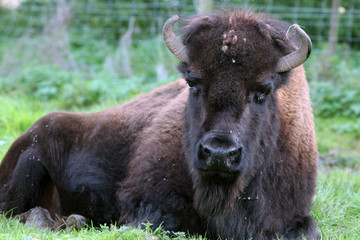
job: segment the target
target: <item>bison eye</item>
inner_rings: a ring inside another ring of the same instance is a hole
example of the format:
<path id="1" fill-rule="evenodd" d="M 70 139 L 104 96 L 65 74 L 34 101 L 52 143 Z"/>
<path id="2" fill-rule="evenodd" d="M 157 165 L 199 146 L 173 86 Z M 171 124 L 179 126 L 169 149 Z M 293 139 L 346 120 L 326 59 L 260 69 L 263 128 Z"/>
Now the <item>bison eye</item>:
<path id="1" fill-rule="evenodd" d="M 255 93 L 255 97 L 254 95 L 255 101 L 255 102 L 260 104 L 265 102 L 267 96 L 271 93 L 272 89 L 272 85 L 268 85 L 261 89 L 256 92 Z"/>
<path id="2" fill-rule="evenodd" d="M 191 91 L 196 97 L 199 96 L 201 89 L 200 79 L 196 78 L 187 78 L 185 79 L 190 88 Z"/>
<path id="3" fill-rule="evenodd" d="M 187 78 L 185 79 L 190 88 L 194 87 L 199 84 L 199 80 L 195 78 Z"/>

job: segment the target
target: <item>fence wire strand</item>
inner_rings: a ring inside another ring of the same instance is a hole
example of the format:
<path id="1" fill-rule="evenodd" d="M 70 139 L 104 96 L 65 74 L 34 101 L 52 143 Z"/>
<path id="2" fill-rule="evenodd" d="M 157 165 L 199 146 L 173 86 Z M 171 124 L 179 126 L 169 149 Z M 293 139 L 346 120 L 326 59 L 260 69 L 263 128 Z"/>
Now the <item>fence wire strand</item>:
<path id="1" fill-rule="evenodd" d="M 157 36 L 161 31 L 162 23 L 169 17 L 175 14 L 186 16 L 196 13 L 194 2 L 189 0 L 183 1 L 177 0 L 173 1 L 165 0 L 146 1 L 132 0 L 125 1 L 105 0 L 84 0 L 80 1 L 68 0 L 67 3 L 71 5 L 71 11 L 72 17 L 69 24 L 69 30 L 79 35 L 101 37 L 115 43 L 126 33 L 130 18 L 135 18 L 133 38 L 142 39 Z M 226 0 L 224 1 L 214 1 L 214 8 L 224 8 L 250 7 L 257 11 L 261 11 L 271 13 L 286 21 L 299 24 L 305 28 L 314 42 L 328 40 L 331 11 L 331 1 L 327 0 L 315 1 L 296 0 L 280 5 L 273 0 L 256 1 L 252 0 Z M 17 38 L 27 34 L 35 34 L 41 32 L 55 13 L 59 5 L 57 0 L 0 0 L 0 39 L 8 39 Z M 352 45 L 360 43 L 360 3 L 356 0 L 343 0 L 344 7 L 339 8 L 339 41 Z M 4 5 L 13 1 L 21 3 L 18 7 L 10 9 Z M 267 4 L 255 4 L 260 2 Z"/>

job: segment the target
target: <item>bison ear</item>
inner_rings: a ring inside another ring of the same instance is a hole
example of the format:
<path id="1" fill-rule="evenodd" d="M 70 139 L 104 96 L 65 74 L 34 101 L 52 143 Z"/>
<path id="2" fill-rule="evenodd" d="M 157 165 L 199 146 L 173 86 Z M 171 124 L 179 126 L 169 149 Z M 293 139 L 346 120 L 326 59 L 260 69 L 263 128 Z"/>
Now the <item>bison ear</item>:
<path id="1" fill-rule="evenodd" d="M 181 32 L 183 36 L 183 40 L 185 44 L 190 40 L 192 36 L 195 36 L 200 32 L 205 29 L 214 27 L 213 20 L 213 18 L 209 15 L 198 15 L 196 16 L 183 19 L 183 21 L 185 25 L 181 28 Z"/>
<path id="2" fill-rule="evenodd" d="M 291 43 L 293 42 L 289 43 L 286 42 L 282 39 L 276 39 L 274 40 L 277 46 L 281 48 L 279 49 L 284 49 L 282 50 L 288 49 L 290 48 L 291 50 L 291 52 L 296 50 L 296 48 L 295 44 Z M 286 50 L 288 51 L 290 50 Z"/>
<path id="3" fill-rule="evenodd" d="M 285 22 L 279 21 L 275 21 L 276 25 L 273 20 L 266 20 L 263 22 L 259 22 L 258 27 L 262 35 L 267 39 L 272 39 L 281 50 L 287 54 L 279 59 L 276 66 L 276 72 L 280 73 L 288 71 L 299 66 L 305 62 L 311 53 L 312 45 L 310 37 L 306 33 L 298 24 L 294 24 L 289 27 Z M 298 47 L 297 41 L 301 40 L 301 45 Z M 290 33 L 296 33 L 290 38 Z"/>
<path id="4" fill-rule="evenodd" d="M 268 40 L 271 40 L 272 38 L 271 33 L 270 35 L 271 29 L 272 27 L 268 24 L 263 22 L 259 22 L 258 25 L 259 30 L 262 35 Z"/>

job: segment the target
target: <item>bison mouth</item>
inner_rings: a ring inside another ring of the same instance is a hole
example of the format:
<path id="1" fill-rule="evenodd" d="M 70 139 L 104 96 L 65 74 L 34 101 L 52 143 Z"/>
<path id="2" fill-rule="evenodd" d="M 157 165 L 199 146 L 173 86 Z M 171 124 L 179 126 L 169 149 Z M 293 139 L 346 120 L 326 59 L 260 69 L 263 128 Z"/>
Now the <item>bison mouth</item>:
<path id="1" fill-rule="evenodd" d="M 219 171 L 215 170 L 203 169 L 199 168 L 201 169 L 198 169 L 198 172 L 202 180 L 202 181 L 210 183 L 219 184 L 227 184 L 232 183 L 236 181 L 240 174 L 240 171 L 230 171 L 232 170 L 224 171 Z"/>
<path id="2" fill-rule="evenodd" d="M 210 170 L 198 169 L 195 171 L 194 198 L 194 206 L 200 214 L 204 216 L 211 217 L 221 216 L 228 213 L 232 210 L 235 203 L 237 199 L 238 193 L 242 188 L 241 183 L 239 186 L 240 171 L 220 171 Z"/>

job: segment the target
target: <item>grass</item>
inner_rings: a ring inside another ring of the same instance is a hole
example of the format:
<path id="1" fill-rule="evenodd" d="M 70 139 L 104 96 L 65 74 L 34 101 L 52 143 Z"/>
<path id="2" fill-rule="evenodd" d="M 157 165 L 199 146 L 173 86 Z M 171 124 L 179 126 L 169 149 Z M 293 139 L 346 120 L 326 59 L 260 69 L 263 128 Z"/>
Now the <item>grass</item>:
<path id="1" fill-rule="evenodd" d="M 27 240 L 44 239 L 49 240 L 72 239 L 83 240 L 94 239 L 98 240 L 119 239 L 147 239 L 151 240 L 160 239 L 185 239 L 184 233 L 175 233 L 174 237 L 169 237 L 166 232 L 160 227 L 153 231 L 150 228 L 150 224 L 144 224 L 145 229 L 137 228 L 131 228 L 123 226 L 117 229 L 114 225 L 108 226 L 105 225 L 99 228 L 90 227 L 75 231 L 68 232 L 64 231 L 43 231 L 40 229 L 32 227 L 28 227 L 20 223 L 16 220 L 7 220 L 4 216 L 0 216 L 0 240 L 15 240 L 22 239 Z"/>
<path id="2" fill-rule="evenodd" d="M 46 112 L 42 103 L 37 101 L 32 101 L 27 98 L 18 98 L 7 96 L 0 96 L 0 101 L 2 104 L 0 110 L 0 160 L 15 139 L 32 125 L 36 119 L 45 114 Z"/>
<path id="3" fill-rule="evenodd" d="M 360 239 L 360 176 L 358 171 L 354 171 L 347 169 L 332 169 L 331 171 L 322 169 L 319 176 L 316 195 L 315 195 L 312 209 L 312 213 L 317 223 L 323 237 L 334 239 Z"/>
<path id="4" fill-rule="evenodd" d="M 315 120 L 316 129 L 318 146 L 320 154 L 320 158 L 321 162 L 327 166 L 334 167 L 341 167 L 350 168 L 358 170 L 360 169 L 360 140 L 359 133 L 355 131 L 343 131 L 342 129 L 347 126 L 354 123 L 354 119 L 344 118 L 328 118 L 317 117 Z"/>

